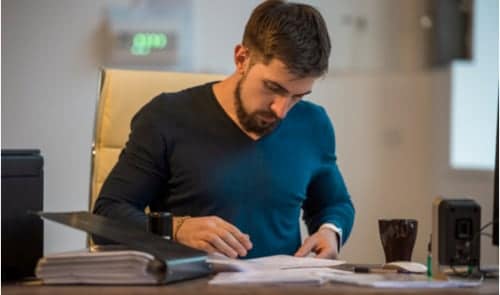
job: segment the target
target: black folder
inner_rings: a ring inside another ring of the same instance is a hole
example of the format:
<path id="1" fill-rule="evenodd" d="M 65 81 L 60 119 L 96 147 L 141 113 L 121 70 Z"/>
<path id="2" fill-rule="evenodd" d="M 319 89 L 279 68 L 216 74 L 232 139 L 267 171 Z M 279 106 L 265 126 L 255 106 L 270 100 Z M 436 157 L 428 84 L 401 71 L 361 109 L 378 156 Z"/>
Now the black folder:
<path id="1" fill-rule="evenodd" d="M 45 219 L 57 222 L 101 237 L 121 244 L 131 249 L 145 252 L 153 255 L 160 264 L 161 271 L 162 275 L 160 283 L 168 283 L 200 277 L 210 274 L 211 270 L 209 265 L 206 261 L 206 253 L 163 238 L 159 236 L 140 229 L 133 225 L 128 225 L 122 221 L 112 219 L 82 211 L 78 212 L 63 212 L 59 213 L 37 212 L 35 213 Z"/>

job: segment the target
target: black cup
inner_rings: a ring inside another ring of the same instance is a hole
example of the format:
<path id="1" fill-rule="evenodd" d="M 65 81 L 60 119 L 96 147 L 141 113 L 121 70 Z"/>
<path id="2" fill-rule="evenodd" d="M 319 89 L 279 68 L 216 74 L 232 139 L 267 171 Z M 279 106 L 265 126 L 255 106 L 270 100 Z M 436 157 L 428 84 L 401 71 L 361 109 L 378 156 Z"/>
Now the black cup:
<path id="1" fill-rule="evenodd" d="M 417 233 L 417 227 L 418 223 L 417 220 L 411 219 L 392 219 L 388 220 L 382 219 L 378 221 L 379 225 L 379 231 L 385 255 L 386 263 L 397 261 L 411 261 L 412 253 L 416 239 Z"/>
<path id="2" fill-rule="evenodd" d="M 168 239 L 171 239 L 172 231 L 172 214 L 168 212 L 151 212 L 147 214 L 148 218 L 147 231 L 161 236 Z"/>

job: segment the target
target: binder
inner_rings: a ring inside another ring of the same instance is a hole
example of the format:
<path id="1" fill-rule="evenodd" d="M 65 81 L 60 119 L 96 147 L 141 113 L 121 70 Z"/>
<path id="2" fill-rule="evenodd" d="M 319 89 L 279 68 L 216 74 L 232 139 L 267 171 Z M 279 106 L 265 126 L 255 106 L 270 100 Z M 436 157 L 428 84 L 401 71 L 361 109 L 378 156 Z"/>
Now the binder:
<path id="1" fill-rule="evenodd" d="M 125 223 L 121 220 L 116 220 L 82 211 L 76 212 L 60 212 L 56 213 L 46 212 L 37 212 L 33 213 L 44 219 L 63 224 L 104 238 L 126 246 L 130 249 L 145 252 L 152 255 L 158 262 L 161 275 L 158 283 L 163 284 L 205 276 L 210 274 L 211 270 L 209 265 L 206 261 L 207 257 L 206 253 L 164 238 L 141 229 L 134 225 Z"/>

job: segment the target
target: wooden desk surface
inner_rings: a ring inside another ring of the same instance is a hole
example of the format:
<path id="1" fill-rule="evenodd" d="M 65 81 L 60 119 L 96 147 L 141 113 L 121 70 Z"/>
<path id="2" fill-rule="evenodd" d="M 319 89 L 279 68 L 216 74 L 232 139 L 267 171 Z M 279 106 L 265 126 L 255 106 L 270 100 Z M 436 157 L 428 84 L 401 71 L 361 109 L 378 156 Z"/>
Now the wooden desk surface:
<path id="1" fill-rule="evenodd" d="M 456 288 L 446 289 L 379 289 L 338 284 L 326 284 L 321 286 L 303 285 L 287 285 L 283 284 L 267 285 L 225 286 L 220 286 L 208 285 L 208 278 L 203 278 L 162 286 L 86 286 L 82 285 L 64 286 L 43 286 L 38 283 L 22 284 L 13 284 L 13 283 L 2 285 L 1 290 L 2 294 L 8 295 L 37 294 L 56 295 L 61 294 L 82 295 L 90 294 L 109 295 L 144 294 L 173 294 L 192 295 L 215 294 L 219 295 L 230 294 L 235 294 L 239 295 L 246 294 L 305 294 L 309 295 L 322 294 L 343 294 L 347 295 L 356 294 L 438 294 L 442 295 L 453 294 L 499 294 L 498 279 L 486 279 L 483 283 L 481 287 L 460 289 Z"/>

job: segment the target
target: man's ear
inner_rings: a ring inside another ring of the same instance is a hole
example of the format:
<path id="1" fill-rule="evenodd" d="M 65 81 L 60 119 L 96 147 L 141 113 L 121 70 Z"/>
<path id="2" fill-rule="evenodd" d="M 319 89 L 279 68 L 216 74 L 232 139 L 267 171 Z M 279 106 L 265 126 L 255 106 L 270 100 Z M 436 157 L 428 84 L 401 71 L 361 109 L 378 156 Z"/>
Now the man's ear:
<path id="1" fill-rule="evenodd" d="M 248 65 L 250 58 L 250 57 L 248 49 L 241 44 L 237 44 L 234 50 L 234 63 L 235 61 L 236 70 L 239 74 L 243 75 Z"/>

